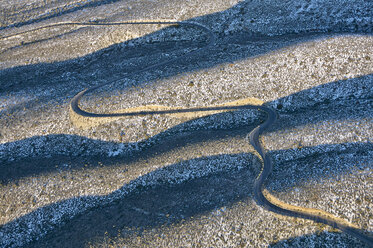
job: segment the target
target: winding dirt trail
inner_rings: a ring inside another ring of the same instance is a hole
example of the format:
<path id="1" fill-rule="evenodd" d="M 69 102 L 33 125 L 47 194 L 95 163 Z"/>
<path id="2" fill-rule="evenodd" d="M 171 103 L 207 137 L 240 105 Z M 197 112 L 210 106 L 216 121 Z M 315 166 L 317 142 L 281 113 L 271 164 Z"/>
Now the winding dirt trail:
<path id="1" fill-rule="evenodd" d="M 91 126 L 99 125 L 106 122 L 111 121 L 115 118 L 144 115 L 163 114 L 172 115 L 178 117 L 190 117 L 194 118 L 225 111 L 233 111 L 243 109 L 249 109 L 258 110 L 266 113 L 267 117 L 265 121 L 250 132 L 248 137 L 251 144 L 258 153 L 263 162 L 263 167 L 261 172 L 254 182 L 254 197 L 257 203 L 266 209 L 281 215 L 312 220 L 319 223 L 327 224 L 361 240 L 369 246 L 373 247 L 373 237 L 363 233 L 360 229 L 344 220 L 336 217 L 326 212 L 320 210 L 300 207 L 287 204 L 282 202 L 267 192 L 264 188 L 265 182 L 272 170 L 273 165 L 271 159 L 260 142 L 260 135 L 274 123 L 277 118 L 277 114 L 274 110 L 263 105 L 263 102 L 257 99 L 248 98 L 220 105 L 196 108 L 189 108 L 171 107 L 151 105 L 128 109 L 118 112 L 102 114 L 88 112 L 80 108 L 79 103 L 83 96 L 100 88 L 118 81 L 119 80 L 111 81 L 86 89 L 75 95 L 71 101 L 70 108 L 70 117 L 73 124 L 80 128 L 84 129 Z M 182 56 L 158 63 L 126 75 L 129 76 L 140 73 L 179 61 L 193 55 L 214 45 L 216 38 L 213 32 L 206 27 L 198 23 L 173 21 L 151 20 L 153 21 L 124 22 L 104 23 L 89 22 L 87 23 L 58 23 L 45 26 L 15 34 L 0 37 L 0 39 L 4 39 L 23 34 L 53 27 L 73 25 L 78 26 L 107 26 L 130 25 L 151 25 L 160 24 L 177 25 L 185 27 L 192 27 L 204 31 L 209 37 L 207 45 L 197 49 Z"/>

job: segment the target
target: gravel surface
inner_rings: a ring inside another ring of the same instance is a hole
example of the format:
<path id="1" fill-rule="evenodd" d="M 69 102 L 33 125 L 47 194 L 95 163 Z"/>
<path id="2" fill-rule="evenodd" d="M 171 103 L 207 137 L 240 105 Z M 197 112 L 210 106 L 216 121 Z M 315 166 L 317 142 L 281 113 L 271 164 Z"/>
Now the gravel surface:
<path id="1" fill-rule="evenodd" d="M 252 185 L 261 168 L 260 161 L 246 139 L 247 134 L 266 117 L 261 113 L 246 110 L 194 119 L 181 119 L 157 115 L 121 119 L 84 130 L 74 127 L 69 120 L 69 100 L 81 90 L 107 81 L 118 80 L 84 98 L 80 105 L 87 110 L 104 113 L 149 104 L 186 107 L 207 106 L 252 97 L 260 99 L 278 111 L 279 118 L 275 125 L 263 135 L 262 141 L 275 161 L 274 170 L 267 184 L 268 190 L 282 201 L 300 206 L 322 209 L 351 222 L 373 234 L 373 186 L 372 182 L 373 162 L 373 75 L 373 3 L 361 0 L 345 1 L 292 0 L 240 1 L 136 1 L 10 1 L 0 0 L 0 29 L 3 36 L 58 22 L 149 20 L 169 19 L 195 21 L 211 29 L 218 37 L 215 46 L 193 57 L 168 66 L 127 78 L 126 73 L 182 54 L 205 45 L 206 36 L 195 29 L 164 26 L 80 27 L 70 26 L 48 29 L 0 40 L 0 247 L 30 246 L 37 247 L 124 247 L 319 247 L 365 247 L 362 243 L 333 229 L 308 221 L 278 216 L 257 206 L 252 198 Z"/>

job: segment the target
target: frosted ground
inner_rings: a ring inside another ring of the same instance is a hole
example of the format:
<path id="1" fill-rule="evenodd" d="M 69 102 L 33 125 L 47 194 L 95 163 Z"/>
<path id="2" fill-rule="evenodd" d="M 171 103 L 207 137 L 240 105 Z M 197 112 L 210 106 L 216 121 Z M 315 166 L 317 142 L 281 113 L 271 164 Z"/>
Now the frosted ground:
<path id="1" fill-rule="evenodd" d="M 120 80 L 83 99 L 82 107 L 99 113 L 149 104 L 190 107 L 217 104 L 249 97 L 260 98 L 279 112 L 279 121 L 263 136 L 263 142 L 275 161 L 275 168 L 267 184 L 268 190 L 282 201 L 296 205 L 322 209 L 355 224 L 363 230 L 373 233 L 373 147 L 372 142 L 373 118 L 373 37 L 373 3 L 366 1 L 217 1 L 26 1 L 0 1 L 1 36 L 57 22 L 114 21 L 161 19 L 189 20 L 204 24 L 219 37 L 215 46 L 192 58 L 130 78 L 125 78 L 125 73 L 174 56 L 178 56 L 205 44 L 205 35 L 195 30 L 163 26 L 143 27 L 135 26 L 95 28 L 64 27 L 44 30 L 0 41 L 0 246 L 69 247 L 93 246 L 166 247 L 174 246 L 251 247 L 322 246 L 359 247 L 364 245 L 355 239 L 330 228 L 307 221 L 275 215 L 256 205 L 252 197 L 252 184 L 260 169 L 260 162 L 246 139 L 247 134 L 266 117 L 254 111 L 239 111 L 191 120 L 159 116 L 149 116 L 115 120 L 100 126 L 82 130 L 71 125 L 69 117 L 69 102 L 74 95 L 85 88 L 110 80 Z"/>

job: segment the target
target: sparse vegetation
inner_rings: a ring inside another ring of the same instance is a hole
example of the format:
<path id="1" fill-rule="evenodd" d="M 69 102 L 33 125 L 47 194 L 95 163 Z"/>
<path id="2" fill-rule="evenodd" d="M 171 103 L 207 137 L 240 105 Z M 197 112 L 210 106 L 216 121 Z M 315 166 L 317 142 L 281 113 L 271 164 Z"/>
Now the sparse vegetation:
<path id="1" fill-rule="evenodd" d="M 169 116 L 145 116 L 120 119 L 83 130 L 72 126 L 69 117 L 69 102 L 73 95 L 85 88 L 107 81 L 116 82 L 83 99 L 81 106 L 86 110 L 105 113 L 142 105 L 189 106 L 208 106 L 250 97 L 259 98 L 279 111 L 279 119 L 275 127 L 264 135 L 263 142 L 275 161 L 274 171 L 268 183 L 268 190 L 282 201 L 300 206 L 319 208 L 349 221 L 363 229 L 372 232 L 372 154 L 372 37 L 368 35 L 333 35 L 333 32 L 372 33 L 372 2 L 356 0 L 341 4 L 337 1 L 283 1 L 271 0 L 265 5 L 258 1 L 234 1 L 216 0 L 198 1 L 103 1 L 30 1 L 26 3 L 18 1 L 2 2 L 0 13 L 1 36 L 57 22 L 72 21 L 109 21 L 145 19 L 186 19 L 202 23 L 219 35 L 215 46 L 203 53 L 168 66 L 127 78 L 126 73 L 187 52 L 205 44 L 205 37 L 193 29 L 161 26 L 89 28 L 64 27 L 43 30 L 0 41 L 0 246 L 30 245 L 41 247 L 67 240 L 92 247 L 142 246 L 261 247 L 270 245 L 274 247 L 321 245 L 359 247 L 361 243 L 328 227 L 299 219 L 278 216 L 264 210 L 252 200 L 252 184 L 260 169 L 259 161 L 246 139 L 247 134 L 266 117 L 255 111 L 239 111 L 194 119 L 179 119 Z M 88 227 L 82 231 L 79 222 L 100 230 L 96 237 L 90 236 Z M 103 214 L 105 221 L 89 222 L 88 215 L 94 217 Z M 113 207 L 121 215 L 109 214 Z"/>

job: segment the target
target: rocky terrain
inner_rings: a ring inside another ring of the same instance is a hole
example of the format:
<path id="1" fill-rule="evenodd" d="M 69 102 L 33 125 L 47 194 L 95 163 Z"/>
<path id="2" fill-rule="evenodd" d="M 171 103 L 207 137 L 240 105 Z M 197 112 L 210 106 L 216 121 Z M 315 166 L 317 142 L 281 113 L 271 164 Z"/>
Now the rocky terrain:
<path id="1" fill-rule="evenodd" d="M 321 209 L 352 223 L 368 233 L 373 235 L 373 36 L 373 2 L 360 0 L 346 1 L 293 0 L 201 1 L 118 1 L 6 1 L 0 0 L 0 37 L 60 22 L 118 22 L 132 20 L 183 20 L 201 23 L 213 31 L 218 39 L 213 47 L 169 65 L 128 78 L 125 74 L 189 52 L 206 45 L 206 35 L 192 28 L 172 27 L 165 25 L 144 25 L 93 27 L 64 26 L 39 30 L 0 40 L 0 247 L 320 247 L 365 247 L 364 243 L 334 229 L 309 221 L 276 215 L 261 208 L 253 201 L 252 186 L 261 169 L 260 160 L 247 141 L 247 134 L 265 119 L 265 115 L 257 111 L 244 110 L 192 119 L 158 115 L 123 118 L 85 129 L 76 128 L 70 121 L 69 103 L 73 96 L 83 89 L 109 81 L 113 83 L 82 99 L 82 108 L 101 114 L 149 104 L 184 107 L 211 106 L 250 97 L 259 99 L 278 111 L 279 119 L 263 136 L 262 141 L 276 164 L 265 188 L 283 202 L 299 206 Z"/>

